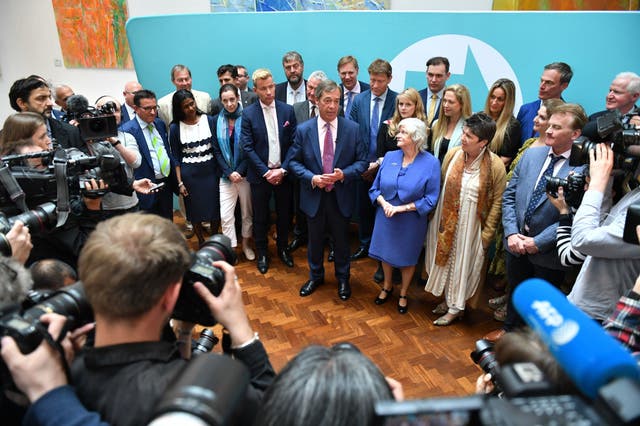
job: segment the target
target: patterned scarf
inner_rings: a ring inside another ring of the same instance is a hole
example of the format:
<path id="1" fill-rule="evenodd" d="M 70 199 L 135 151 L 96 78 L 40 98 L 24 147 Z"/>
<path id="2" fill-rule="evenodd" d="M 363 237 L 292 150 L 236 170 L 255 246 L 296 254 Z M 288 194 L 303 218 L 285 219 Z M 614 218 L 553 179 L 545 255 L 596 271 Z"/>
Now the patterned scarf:
<path id="1" fill-rule="evenodd" d="M 239 160 L 240 150 L 240 137 L 242 105 L 239 103 L 237 108 L 232 114 L 223 108 L 217 119 L 217 135 L 218 143 L 226 163 L 233 169 Z M 228 119 L 230 118 L 236 118 L 234 125 L 234 153 L 231 152 L 231 146 L 229 138 Z"/>
<path id="2" fill-rule="evenodd" d="M 460 203 L 462 179 L 464 171 L 465 154 L 461 149 L 452 159 L 448 168 L 449 172 L 446 178 L 442 200 L 443 206 L 438 230 L 435 263 L 440 266 L 445 266 L 449 258 L 459 220 Z M 489 179 L 491 172 L 491 160 L 489 151 L 485 148 L 481 151 L 480 178 L 478 199 L 476 215 L 479 221 L 483 224 L 484 220 L 482 211 L 486 203 L 491 183 L 491 179 Z"/>

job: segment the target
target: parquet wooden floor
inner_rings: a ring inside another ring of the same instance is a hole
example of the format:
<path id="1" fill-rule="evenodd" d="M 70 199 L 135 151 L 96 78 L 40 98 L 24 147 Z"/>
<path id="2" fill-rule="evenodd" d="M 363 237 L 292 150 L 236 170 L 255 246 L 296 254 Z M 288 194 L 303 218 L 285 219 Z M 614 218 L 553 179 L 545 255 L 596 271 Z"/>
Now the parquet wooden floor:
<path id="1" fill-rule="evenodd" d="M 380 307 L 373 303 L 381 287 L 371 279 L 377 264 L 370 258 L 351 263 L 352 298 L 345 302 L 339 300 L 332 264 L 325 262 L 325 284 L 309 297 L 299 297 L 299 287 L 309 278 L 305 247 L 293 252 L 295 268 L 287 268 L 275 255 L 275 242 L 270 240 L 270 270 L 264 275 L 258 273 L 255 261 L 247 261 L 241 253 L 236 269 L 243 291 L 246 309 L 254 329 L 258 331 L 277 372 L 297 353 L 308 344 L 330 345 L 347 340 L 356 345 L 379 366 L 383 373 L 400 381 L 403 385 L 406 397 L 411 399 L 439 396 L 461 396 L 473 393 L 476 379 L 481 372 L 469 357 L 477 339 L 501 325 L 492 319 L 490 309 L 466 310 L 464 318 L 447 327 L 436 327 L 431 323 L 438 316 L 431 313 L 438 301 L 414 282 L 409 291 L 409 312 L 405 315 L 398 314 L 396 307 L 399 286 L 395 286 L 391 300 Z M 189 243 L 195 248 L 197 238 L 192 238 Z M 354 248 L 357 243 L 355 233 L 352 239 Z M 219 325 L 213 330 L 220 337 Z M 220 351 L 219 344 L 213 351 Z"/>

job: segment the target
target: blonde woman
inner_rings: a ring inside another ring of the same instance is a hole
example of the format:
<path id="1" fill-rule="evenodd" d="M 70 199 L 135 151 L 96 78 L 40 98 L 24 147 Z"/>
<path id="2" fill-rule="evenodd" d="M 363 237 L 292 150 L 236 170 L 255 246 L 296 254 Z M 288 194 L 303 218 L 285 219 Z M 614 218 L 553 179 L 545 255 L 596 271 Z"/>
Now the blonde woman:
<path id="1" fill-rule="evenodd" d="M 502 78 L 495 81 L 490 88 L 485 103 L 484 112 L 492 118 L 496 123 L 496 133 L 489 145 L 489 149 L 501 158 L 506 168 L 516 154 L 518 150 L 521 137 L 521 127 L 519 122 L 513 115 L 515 100 L 515 85 L 510 79 Z"/>
<path id="2" fill-rule="evenodd" d="M 378 133 L 377 142 L 377 157 L 381 160 L 387 152 L 398 149 L 396 136 L 399 130 L 399 125 L 400 121 L 406 118 L 418 118 L 426 123 L 426 116 L 423 103 L 418 91 L 413 88 L 408 88 L 397 95 L 396 100 L 394 113 L 391 119 L 384 121 L 381 125 Z"/>
<path id="3" fill-rule="evenodd" d="M 471 100 L 469 91 L 464 85 L 458 84 L 453 84 L 445 89 L 439 112 L 439 118 L 433 123 L 431 138 L 431 153 L 442 162 L 446 153 L 451 149 L 461 144 L 462 129 L 464 121 L 471 115 Z"/>

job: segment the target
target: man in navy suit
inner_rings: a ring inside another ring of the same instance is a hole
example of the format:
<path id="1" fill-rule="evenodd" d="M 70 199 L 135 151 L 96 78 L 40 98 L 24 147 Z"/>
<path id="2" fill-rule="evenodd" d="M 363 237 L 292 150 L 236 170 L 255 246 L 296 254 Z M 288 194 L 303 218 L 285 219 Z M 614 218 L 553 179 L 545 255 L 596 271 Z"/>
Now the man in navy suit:
<path id="1" fill-rule="evenodd" d="M 67 112 L 67 99 L 71 96 L 75 94 L 73 90 L 69 85 L 61 84 L 56 86 L 53 92 L 55 103 L 62 109 L 58 110 L 53 109 L 52 114 L 56 120 L 62 120 Z"/>
<path id="2" fill-rule="evenodd" d="M 297 128 L 294 139 L 294 144 L 290 150 L 287 158 L 290 169 L 300 181 L 300 207 L 307 217 L 308 223 L 308 259 L 310 270 L 310 278 L 299 291 L 302 297 L 312 294 L 318 286 L 324 282 L 323 245 L 325 230 L 329 231 L 334 240 L 335 262 L 335 274 L 338 284 L 338 294 L 341 300 L 347 300 L 351 294 L 349 279 L 350 269 L 348 233 L 348 223 L 354 207 L 355 182 L 367 167 L 365 145 L 360 142 L 357 124 L 338 116 L 340 109 L 341 90 L 336 83 L 330 80 L 324 80 L 318 84 L 315 93 L 320 116 L 306 121 Z"/>
<path id="3" fill-rule="evenodd" d="M 547 147 L 529 148 L 524 154 L 514 170 L 512 177 L 503 195 L 503 205 L 502 218 L 505 240 L 507 277 L 511 292 L 524 280 L 534 277 L 544 279 L 559 288 L 564 280 L 566 268 L 562 266 L 556 248 L 556 232 L 559 220 L 559 213 L 546 196 L 546 181 L 552 176 L 566 178 L 570 172 L 582 172 L 583 167 L 573 167 L 569 165 L 569 158 L 573 141 L 581 135 L 581 129 L 587 121 L 587 117 L 582 106 L 575 104 L 564 104 L 555 109 L 549 120 L 545 143 Z M 497 330 L 486 336 L 489 340 L 497 340 L 506 331 L 510 331 L 523 324 L 509 297 L 504 330 Z"/>
<path id="4" fill-rule="evenodd" d="M 430 128 L 434 120 L 438 118 L 438 113 L 443 96 L 445 87 L 450 75 L 450 64 L 448 58 L 444 57 L 431 57 L 426 63 L 426 71 L 427 87 L 419 91 L 427 117 L 427 124 Z"/>
<path id="5" fill-rule="evenodd" d="M 568 86 L 573 75 L 571 67 L 567 64 L 563 62 L 554 62 L 545 66 L 540 80 L 538 99 L 534 101 L 521 106 L 518 113 L 517 118 L 520 123 L 522 132 L 521 137 L 521 144 L 529 138 L 537 136 L 537 132 L 533 131 L 533 121 L 541 104 L 542 100 L 558 98 L 561 98 L 562 93 Z"/>
<path id="6" fill-rule="evenodd" d="M 355 96 L 370 88 L 369 84 L 358 80 L 359 67 L 357 59 L 350 54 L 339 59 L 337 66 L 338 73 L 342 82 L 340 85 L 342 92 L 342 96 L 340 102 L 340 106 L 345 117 L 349 118 Z"/>
<path id="7" fill-rule="evenodd" d="M 130 81 L 125 84 L 123 92 L 124 100 L 121 110 L 121 125 L 122 125 L 132 119 L 135 115 L 135 111 L 134 96 L 136 91 L 142 90 L 142 86 L 136 81 Z"/>
<path id="8" fill-rule="evenodd" d="M 358 232 L 360 244 L 358 250 L 351 256 L 352 260 L 360 259 L 367 256 L 373 228 L 375 209 L 369 199 L 368 193 L 378 168 L 376 153 L 377 149 L 377 137 L 380 124 L 391 117 L 394 110 L 397 93 L 387 88 L 392 78 L 392 66 L 387 60 L 377 59 L 372 62 L 368 68 L 370 80 L 370 89 L 355 97 L 349 119 L 358 123 L 360 140 L 366 147 L 368 167 L 364 174 L 356 182 L 356 204 L 359 220 Z"/>
<path id="9" fill-rule="evenodd" d="M 158 106 L 155 93 L 148 90 L 139 90 L 134 94 L 135 116 L 131 120 L 122 125 L 121 130 L 134 136 L 138 145 L 142 160 L 140 166 L 134 170 L 135 179 L 149 178 L 155 183 L 163 183 L 166 185 L 156 193 L 138 195 L 140 209 L 173 220 L 173 190 L 176 186 L 175 177 L 175 169 L 178 164 L 171 152 L 165 125 L 158 117 Z"/>
<path id="10" fill-rule="evenodd" d="M 286 157 L 293 140 L 296 124 L 293 107 L 275 99 L 275 85 L 270 71 L 266 69 L 257 69 L 252 76 L 254 89 L 260 100 L 243 109 L 240 142 L 249 162 L 247 180 L 251 186 L 254 217 L 253 221 L 254 237 L 257 253 L 257 266 L 260 273 L 266 273 L 268 269 L 267 247 L 270 210 L 269 204 L 272 193 L 275 199 L 277 240 L 277 250 L 279 258 L 289 267 L 294 267 L 293 261 L 287 249 L 292 201 L 292 183 L 288 175 Z"/>
<path id="11" fill-rule="evenodd" d="M 307 99 L 306 82 L 303 77 L 304 73 L 304 62 L 300 54 L 295 51 L 285 53 L 282 59 L 282 64 L 287 80 L 288 81 L 277 84 L 275 90 L 275 99 L 290 105 Z"/>

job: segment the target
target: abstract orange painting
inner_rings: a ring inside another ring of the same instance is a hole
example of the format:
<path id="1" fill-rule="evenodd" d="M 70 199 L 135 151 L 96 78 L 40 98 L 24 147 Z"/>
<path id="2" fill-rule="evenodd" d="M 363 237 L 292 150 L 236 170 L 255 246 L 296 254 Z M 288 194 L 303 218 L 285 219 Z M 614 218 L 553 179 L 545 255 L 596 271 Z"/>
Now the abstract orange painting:
<path id="1" fill-rule="evenodd" d="M 69 68 L 120 68 L 133 69 L 133 64 L 124 25 L 128 19 L 127 0 L 52 0 L 61 47 L 65 66 Z"/>

